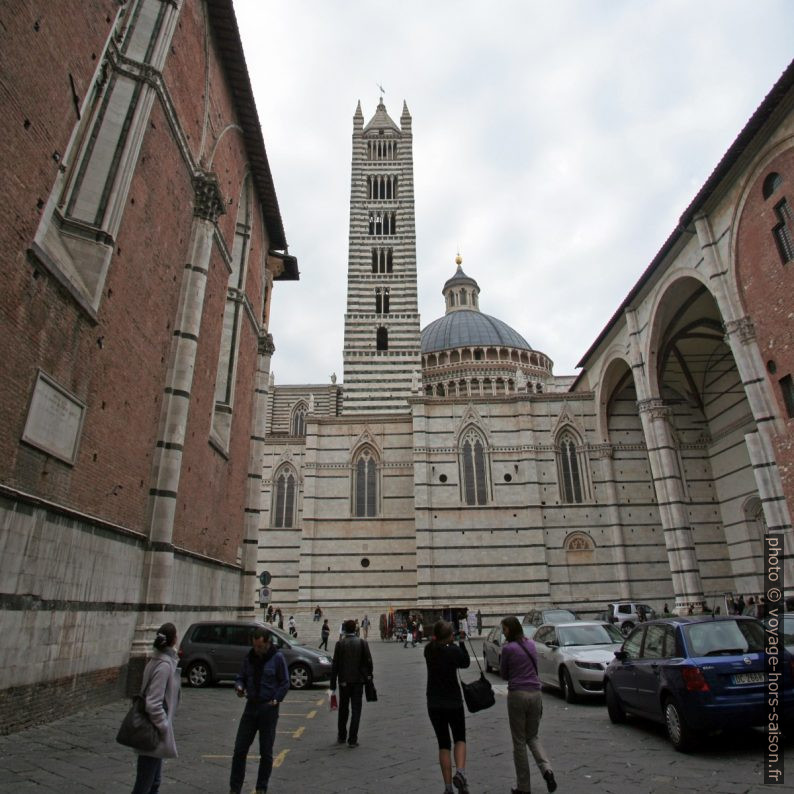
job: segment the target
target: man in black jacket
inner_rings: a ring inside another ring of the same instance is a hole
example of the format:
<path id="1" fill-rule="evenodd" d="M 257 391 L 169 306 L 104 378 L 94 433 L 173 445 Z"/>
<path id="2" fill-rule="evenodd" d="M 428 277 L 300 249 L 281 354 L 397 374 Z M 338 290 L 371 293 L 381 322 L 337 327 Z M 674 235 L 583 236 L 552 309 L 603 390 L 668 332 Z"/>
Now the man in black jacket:
<path id="1" fill-rule="evenodd" d="M 340 686 L 338 724 L 338 743 L 342 744 L 347 742 L 350 747 L 358 747 L 358 732 L 362 707 L 362 698 L 365 680 L 373 675 L 373 664 L 368 642 L 355 636 L 355 620 L 346 620 L 343 625 L 343 638 L 335 645 L 330 682 L 331 691 L 336 691 L 337 679 Z M 352 703 L 349 731 L 347 723 Z"/>

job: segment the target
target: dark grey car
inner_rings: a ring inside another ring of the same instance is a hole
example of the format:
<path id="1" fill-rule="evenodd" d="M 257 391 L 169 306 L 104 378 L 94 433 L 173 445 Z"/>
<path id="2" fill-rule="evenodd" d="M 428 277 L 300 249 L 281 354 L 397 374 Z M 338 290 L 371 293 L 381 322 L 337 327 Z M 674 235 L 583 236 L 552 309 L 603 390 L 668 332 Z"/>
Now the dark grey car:
<path id="1" fill-rule="evenodd" d="M 253 629 L 259 627 L 264 628 L 272 635 L 272 640 L 283 653 L 289 670 L 291 688 L 304 689 L 319 681 L 327 681 L 330 677 L 332 658 L 327 652 L 305 646 L 284 632 L 267 624 L 257 621 L 205 621 L 191 625 L 184 634 L 179 650 L 180 666 L 190 686 L 203 687 L 222 680 L 233 680 L 240 670 L 243 659 L 251 648 L 250 635 Z"/>

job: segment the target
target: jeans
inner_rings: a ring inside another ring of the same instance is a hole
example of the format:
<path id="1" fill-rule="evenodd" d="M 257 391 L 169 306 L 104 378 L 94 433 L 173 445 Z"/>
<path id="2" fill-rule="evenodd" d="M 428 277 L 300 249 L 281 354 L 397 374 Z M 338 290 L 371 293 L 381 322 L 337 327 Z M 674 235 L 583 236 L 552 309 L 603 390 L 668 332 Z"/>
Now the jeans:
<path id="1" fill-rule="evenodd" d="M 538 732 L 542 711 L 542 699 L 540 690 L 525 691 L 521 690 L 508 691 L 507 706 L 513 746 L 513 753 L 517 779 L 517 787 L 519 791 L 530 792 L 530 771 L 527 753 L 527 745 L 542 774 L 551 768 L 545 751 L 538 738 Z"/>
<path id="2" fill-rule="evenodd" d="M 247 754 L 257 732 L 259 732 L 259 749 L 260 759 L 257 777 L 256 788 L 266 792 L 273 765 L 273 749 L 280 707 L 264 703 L 253 703 L 248 701 L 241 717 L 235 742 L 230 779 L 230 790 L 237 793 L 241 792 L 245 776 Z"/>
<path id="3" fill-rule="evenodd" d="M 162 763 L 163 759 L 145 755 L 138 755 L 137 764 L 137 771 L 136 778 L 132 794 L 158 794 L 160 786 L 161 780 Z"/>
<path id="4" fill-rule="evenodd" d="M 362 708 L 363 683 L 340 683 L 340 692 L 338 722 L 338 738 L 343 741 L 347 739 L 348 743 L 355 743 L 358 739 L 358 732 Z M 352 708 L 349 731 L 346 727 L 351 704 Z"/>

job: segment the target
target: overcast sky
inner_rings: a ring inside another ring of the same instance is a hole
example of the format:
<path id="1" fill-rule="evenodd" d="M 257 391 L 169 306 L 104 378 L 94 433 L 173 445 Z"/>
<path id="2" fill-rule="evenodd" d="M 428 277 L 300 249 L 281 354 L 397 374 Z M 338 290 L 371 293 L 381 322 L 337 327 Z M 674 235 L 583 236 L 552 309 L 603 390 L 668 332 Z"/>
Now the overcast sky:
<path id="1" fill-rule="evenodd" d="M 787 0 L 404 0 L 382 4 L 353 0 L 235 0 L 235 7 L 290 252 L 298 257 L 301 281 L 275 284 L 270 327 L 277 348 L 271 365 L 278 383 L 327 383 L 332 371 L 342 380 L 343 321 L 346 297 L 352 117 L 359 99 L 367 122 L 375 112 L 381 83 L 388 112 L 397 121 L 405 99 L 413 118 L 419 308 L 422 328 L 444 313 L 441 286 L 455 272 L 454 257 L 459 246 L 465 271 L 480 283 L 480 310 L 508 323 L 553 360 L 556 375 L 574 374 L 577 363 L 673 229 L 679 217 L 793 56 L 794 2 Z"/>

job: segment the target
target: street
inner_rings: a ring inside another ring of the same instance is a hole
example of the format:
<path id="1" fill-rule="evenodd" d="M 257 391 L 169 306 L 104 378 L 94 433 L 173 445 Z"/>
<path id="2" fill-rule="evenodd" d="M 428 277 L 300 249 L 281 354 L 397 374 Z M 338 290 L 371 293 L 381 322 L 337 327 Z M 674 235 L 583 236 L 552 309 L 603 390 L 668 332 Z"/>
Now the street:
<path id="1" fill-rule="evenodd" d="M 425 710 L 423 646 L 410 647 L 371 640 L 379 701 L 364 706 L 358 749 L 336 745 L 336 712 L 330 712 L 324 685 L 302 692 L 291 691 L 282 705 L 269 794 L 415 792 L 439 794 L 443 791 L 434 736 Z M 613 792 L 617 793 L 720 792 L 731 794 L 777 790 L 794 791 L 794 755 L 790 741 L 787 747 L 788 786 L 762 786 L 763 737 L 759 732 L 713 737 L 695 754 L 683 755 L 672 750 L 662 727 L 633 721 L 626 725 L 612 726 L 602 700 L 568 706 L 556 693 L 546 691 L 540 735 L 554 766 L 560 792 Z M 131 791 L 134 778 L 134 754 L 113 741 L 129 702 L 119 702 L 0 738 L 0 794 Z M 228 683 L 203 690 L 184 688 L 175 727 L 179 758 L 165 761 L 162 794 L 227 793 L 232 744 L 242 706 Z M 508 794 L 515 781 L 503 685 L 498 676 L 488 675 L 498 693 L 495 707 L 467 717 L 468 777 L 473 794 Z M 245 792 L 253 791 L 257 761 L 255 740 L 248 762 Z M 545 785 L 533 764 L 533 792 L 545 792 Z M 471 681 L 479 674 L 474 662 L 463 678 Z M 482 640 L 474 639 L 474 648 L 481 654 Z"/>

